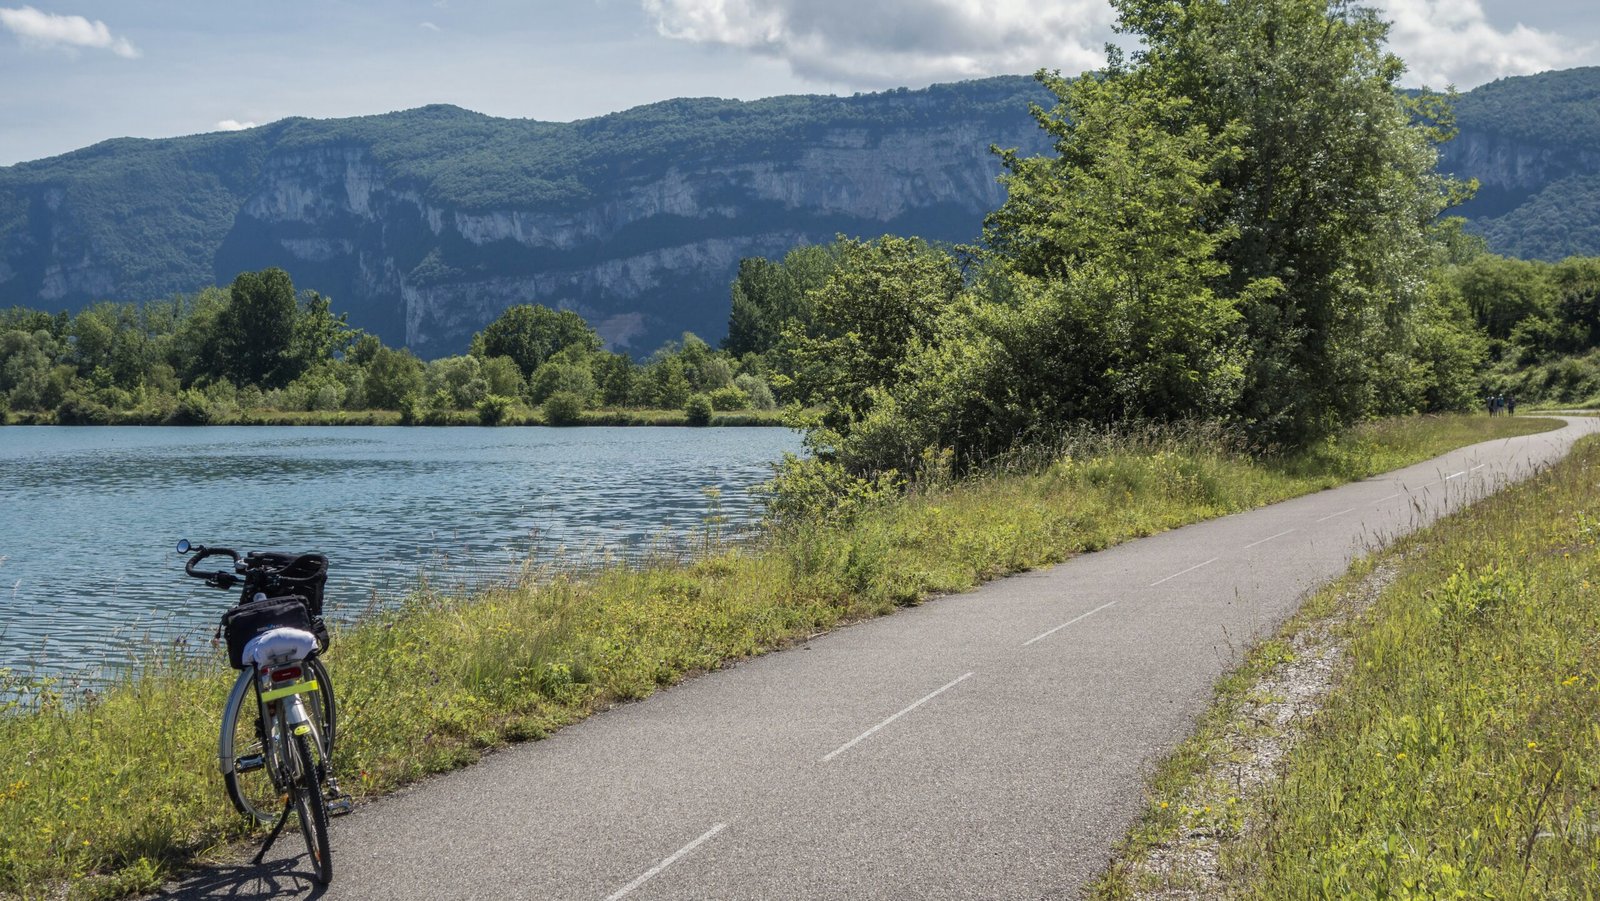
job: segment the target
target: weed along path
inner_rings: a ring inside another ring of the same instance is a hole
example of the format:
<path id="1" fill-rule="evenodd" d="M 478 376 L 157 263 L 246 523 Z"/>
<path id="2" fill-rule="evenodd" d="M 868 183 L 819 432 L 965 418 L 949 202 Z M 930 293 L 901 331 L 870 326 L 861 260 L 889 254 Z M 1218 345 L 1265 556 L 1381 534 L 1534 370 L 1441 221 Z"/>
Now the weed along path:
<path id="1" fill-rule="evenodd" d="M 664 691 L 361 808 L 333 824 L 335 879 L 327 898 L 753 899 L 758 898 L 1028 898 L 1076 896 L 1098 873 L 1141 806 L 1142 779 L 1152 763 L 1182 740 L 1210 699 L 1211 686 L 1249 644 L 1291 614 L 1305 591 L 1342 573 L 1356 556 L 1559 458 L 1600 420 L 1572 418 L 1559 430 L 1467 447 L 1419 465 L 1328 491 L 1138 540 L 838 631 Z M 268 867 L 203 871 L 174 890 L 179 898 L 268 897 L 311 892 L 296 840 L 281 840 Z"/>

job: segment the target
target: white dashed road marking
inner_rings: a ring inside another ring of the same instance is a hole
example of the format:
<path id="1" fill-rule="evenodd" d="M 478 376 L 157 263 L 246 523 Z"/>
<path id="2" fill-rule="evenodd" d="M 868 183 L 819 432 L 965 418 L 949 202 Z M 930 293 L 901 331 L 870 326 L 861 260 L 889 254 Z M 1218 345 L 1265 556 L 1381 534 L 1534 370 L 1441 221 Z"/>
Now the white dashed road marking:
<path id="1" fill-rule="evenodd" d="M 968 672 L 927 695 L 882 721 L 868 730 L 822 758 L 822 762 L 828 762 L 839 755 L 911 711 L 970 677 L 975 673 Z"/>
<path id="2" fill-rule="evenodd" d="M 714 837 L 728 826 L 724 823 L 719 823 L 698 838 L 663 860 L 628 884 L 607 897 L 604 901 L 617 901 L 635 890 L 707 841 Z"/>

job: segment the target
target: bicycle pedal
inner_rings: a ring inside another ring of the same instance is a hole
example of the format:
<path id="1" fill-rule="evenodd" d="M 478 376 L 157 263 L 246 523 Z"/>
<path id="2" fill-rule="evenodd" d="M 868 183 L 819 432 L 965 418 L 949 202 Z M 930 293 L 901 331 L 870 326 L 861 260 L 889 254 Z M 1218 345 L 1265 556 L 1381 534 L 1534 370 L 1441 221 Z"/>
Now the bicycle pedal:
<path id="1" fill-rule="evenodd" d="M 243 757 L 236 758 L 234 768 L 236 773 L 243 773 L 255 771 L 263 767 L 265 763 L 264 755 L 252 755 Z"/>
<path id="2" fill-rule="evenodd" d="M 340 797 L 327 800 L 326 808 L 329 816 L 340 816 L 350 813 L 353 809 L 353 803 L 349 797 Z"/>

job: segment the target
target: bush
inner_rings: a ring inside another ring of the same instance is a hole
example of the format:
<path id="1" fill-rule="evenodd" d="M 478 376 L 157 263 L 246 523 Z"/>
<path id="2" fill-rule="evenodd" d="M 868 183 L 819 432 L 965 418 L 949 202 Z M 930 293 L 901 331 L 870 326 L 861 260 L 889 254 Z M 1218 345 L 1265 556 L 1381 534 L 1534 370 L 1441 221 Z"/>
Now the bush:
<path id="1" fill-rule="evenodd" d="M 546 424 L 554 426 L 566 426 L 579 424 L 582 420 L 584 405 L 583 398 L 575 392 L 562 391 L 551 395 L 546 399 L 542 407 Z"/>
<path id="2" fill-rule="evenodd" d="M 766 380 L 760 376 L 749 373 L 743 373 L 737 377 L 734 384 L 748 396 L 750 406 L 758 410 L 770 410 L 776 408 L 776 403 L 771 390 Z"/>
<path id="3" fill-rule="evenodd" d="M 711 399 L 706 394 L 694 394 L 689 397 L 684 406 L 684 411 L 687 417 L 688 424 L 692 426 L 708 426 L 712 420 L 713 406 Z"/>
<path id="4" fill-rule="evenodd" d="M 102 425 L 109 424 L 113 418 L 111 410 L 106 405 L 72 392 L 67 397 L 56 410 L 57 423 L 65 425 Z"/>
<path id="5" fill-rule="evenodd" d="M 513 398 L 502 395 L 490 393 L 477 403 L 477 410 L 480 422 L 483 426 L 497 426 L 504 422 L 514 402 Z"/>
<path id="6" fill-rule="evenodd" d="M 750 404 L 750 397 L 743 391 L 736 387 L 719 388 L 709 394 L 709 399 L 712 406 L 716 411 L 725 411 L 742 410 L 748 408 Z"/>
<path id="7" fill-rule="evenodd" d="M 416 394 L 407 394 L 398 400 L 398 405 L 400 417 L 399 421 L 401 425 L 411 426 L 421 424 L 425 419 L 427 408 L 421 397 Z"/>
<path id="8" fill-rule="evenodd" d="M 557 393 L 573 393 L 585 401 L 596 393 L 595 382 L 589 369 L 583 365 L 561 362 L 548 362 L 541 366 L 530 379 L 529 396 L 534 403 L 542 403 Z"/>
<path id="9" fill-rule="evenodd" d="M 219 408 L 202 392 L 193 388 L 180 391 L 177 405 L 170 418 L 173 423 L 183 425 L 205 425 L 214 423 L 221 418 Z"/>

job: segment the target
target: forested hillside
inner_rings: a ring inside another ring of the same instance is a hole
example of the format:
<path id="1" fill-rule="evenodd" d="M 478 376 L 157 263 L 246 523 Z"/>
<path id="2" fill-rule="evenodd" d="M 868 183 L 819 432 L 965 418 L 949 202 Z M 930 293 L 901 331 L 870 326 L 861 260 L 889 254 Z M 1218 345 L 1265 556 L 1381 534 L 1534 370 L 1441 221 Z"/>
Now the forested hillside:
<path id="1" fill-rule="evenodd" d="M 779 255 L 798 244 L 901 230 L 940 240 L 973 240 L 983 215 L 1002 199 L 990 145 L 1042 147 L 1026 105 L 1044 96 L 1031 78 L 998 79 L 850 97 L 791 96 L 748 103 L 711 99 L 673 100 L 573 124 L 497 119 L 446 105 L 345 120 L 291 119 L 243 132 L 161 140 L 115 139 L 65 156 L 0 169 L 0 303 L 69 311 L 99 300 L 143 301 L 229 282 L 241 271 L 280 265 L 299 283 L 332 297 L 355 325 L 430 357 L 462 352 L 471 336 L 510 305 L 533 302 L 578 311 L 614 346 L 645 353 L 687 329 L 715 337 L 726 323 L 726 285 L 742 256 Z"/>
<path id="2" fill-rule="evenodd" d="M 726 287 L 743 257 L 777 258 L 798 244 L 828 242 L 836 235 L 914 234 L 933 241 L 974 241 L 984 216 L 1005 199 L 990 144 L 1038 152 L 1049 146 L 1028 115 L 1028 103 L 1052 99 L 1030 78 L 1005 78 L 849 97 L 791 96 L 746 103 L 712 99 L 674 100 L 571 124 L 499 119 L 444 105 L 345 120 L 290 119 L 246 131 L 161 140 L 117 139 L 55 158 L 0 168 L 0 304 L 70 312 L 101 300 L 145 301 L 230 283 L 237 274 L 278 265 L 349 313 L 352 324 L 429 358 L 463 352 L 471 336 L 513 304 L 532 303 L 577 311 L 614 347 L 642 355 L 687 329 L 716 340 L 726 325 Z M 1460 210 L 1496 252 L 1541 259 L 1600 252 L 1600 154 L 1600 69 L 1578 69 L 1498 81 L 1462 95 L 1458 105 L 1459 138 L 1443 147 L 1442 169 L 1481 183 L 1477 198 Z"/>

